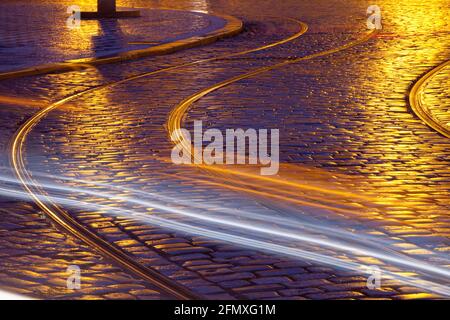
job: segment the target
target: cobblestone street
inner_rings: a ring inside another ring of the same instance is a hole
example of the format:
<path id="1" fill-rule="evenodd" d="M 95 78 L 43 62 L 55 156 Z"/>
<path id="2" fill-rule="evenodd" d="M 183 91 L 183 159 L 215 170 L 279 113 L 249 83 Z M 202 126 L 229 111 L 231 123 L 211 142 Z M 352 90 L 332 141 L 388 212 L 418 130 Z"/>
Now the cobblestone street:
<path id="1" fill-rule="evenodd" d="M 136 50 L 174 41 L 205 33 L 224 24 L 220 19 L 197 12 L 191 12 L 171 10 L 141 10 L 142 18 L 122 21 L 106 19 L 100 21 L 94 20 L 85 20 L 80 25 L 80 29 L 71 29 L 66 27 L 67 13 L 67 5 L 59 3 L 51 3 L 47 5 L 38 4 L 10 3 L 0 4 L 0 18 L 1 23 L 0 34 L 2 45 L 0 71 L 7 71 L 47 63 L 111 55 L 132 50 Z M 84 5 L 82 9 L 94 11 L 96 7 Z M 33 28 L 37 29 L 36 34 L 29 31 Z M 25 14 L 32 11 L 33 15 Z M 59 41 L 63 38 L 69 41 Z"/>
<path id="2" fill-rule="evenodd" d="M 117 1 L 121 7 L 139 7 L 143 12 L 142 20 L 81 21 L 83 34 L 74 37 L 68 29 L 58 31 L 53 21 L 64 21 L 66 7 L 74 2 L 32 1 L 31 11 L 50 7 L 57 13 L 40 20 L 41 13 L 33 16 L 40 26 L 33 34 L 25 24 L 14 34 L 15 21 L 0 19 L 0 72 L 74 59 L 112 55 L 193 37 L 198 39 L 227 25 L 221 14 L 238 18 L 244 25 L 242 32 L 207 44 L 167 54 L 92 66 L 84 69 L 16 77 L 0 81 L 1 154 L 0 211 L 0 288 L 35 298 L 58 299 L 170 299 L 177 296 L 164 289 L 163 283 L 194 297 L 208 299 L 438 299 L 450 296 L 449 139 L 422 121 L 411 108 L 408 96 L 414 82 L 450 57 L 449 3 L 445 1 L 380 1 L 383 29 L 367 37 L 366 10 L 371 1 L 268 1 L 256 4 L 252 1 Z M 170 159 L 172 149 L 171 128 L 178 126 L 174 119 L 179 119 L 181 127 L 192 130 L 194 121 L 201 120 L 204 128 L 280 129 L 280 174 L 269 178 L 257 175 L 253 167 L 176 165 Z M 436 122 L 450 130 L 450 66 L 443 67 L 420 91 L 420 101 Z M 66 287 L 67 267 L 75 265 L 81 268 L 81 290 L 71 290 Z M 369 289 L 364 266 L 379 266 L 382 276 L 381 287 Z M 0 5 L 3 14 L 23 12 L 23 2 L 7 0 Z M 52 206 L 33 194 L 39 191 L 58 203 Z M 159 284 L 138 274 L 158 274 Z M 80 1 L 81 9 L 90 8 L 89 1 Z M 31 187 L 20 188 L 28 180 Z M 57 213 L 66 222 L 58 222 Z"/>

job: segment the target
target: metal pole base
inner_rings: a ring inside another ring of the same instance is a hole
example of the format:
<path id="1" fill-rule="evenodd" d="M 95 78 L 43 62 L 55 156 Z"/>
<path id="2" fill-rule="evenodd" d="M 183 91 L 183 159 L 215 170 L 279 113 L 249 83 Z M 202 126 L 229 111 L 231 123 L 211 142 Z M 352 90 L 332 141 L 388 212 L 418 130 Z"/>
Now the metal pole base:
<path id="1" fill-rule="evenodd" d="M 84 20 L 96 19 L 105 18 L 136 18 L 141 16 L 140 11 L 138 10 L 132 10 L 128 11 L 124 11 L 106 12 L 81 12 L 81 19 Z"/>

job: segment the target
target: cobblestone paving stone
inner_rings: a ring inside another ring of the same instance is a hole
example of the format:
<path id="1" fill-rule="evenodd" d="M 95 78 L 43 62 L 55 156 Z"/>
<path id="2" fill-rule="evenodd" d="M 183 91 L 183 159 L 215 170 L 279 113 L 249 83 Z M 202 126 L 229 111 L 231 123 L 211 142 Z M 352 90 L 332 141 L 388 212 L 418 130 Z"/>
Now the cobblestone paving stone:
<path id="1" fill-rule="evenodd" d="M 383 194 L 387 198 L 415 203 L 420 210 L 399 206 L 389 207 L 384 224 L 376 219 L 370 226 L 400 240 L 406 248 L 419 250 L 420 245 L 448 252 L 448 219 L 446 215 L 448 194 L 448 142 L 425 126 L 408 111 L 404 96 L 411 81 L 427 69 L 448 57 L 448 53 L 435 44 L 445 42 L 446 34 L 438 33 L 447 25 L 433 26 L 433 15 L 421 23 L 421 35 L 411 25 L 406 34 L 400 34 L 403 19 L 399 14 L 384 21 L 385 29 L 397 32 L 395 39 L 376 39 L 361 47 L 325 58 L 294 65 L 243 81 L 214 93 L 197 103 L 186 119 L 188 125 L 194 119 L 203 119 L 207 126 L 219 128 L 244 127 L 282 128 L 281 147 L 283 161 L 325 168 L 330 171 L 367 177 L 360 191 Z M 353 39 L 364 24 L 365 4 L 349 3 L 343 12 L 314 10 L 315 5 L 296 3 L 276 8 L 279 16 L 299 10 L 298 18 L 308 22 L 312 32 L 289 44 L 263 53 L 190 67 L 128 83 L 107 91 L 98 91 L 73 101 L 74 108 L 82 106 L 82 113 L 67 107 L 52 113 L 35 128 L 27 143 L 27 162 L 32 171 L 45 171 L 66 176 L 76 172 L 76 177 L 153 191 L 219 206 L 224 202 L 245 211 L 270 211 L 260 200 L 176 178 L 196 176 L 197 170 L 175 167 L 158 159 L 169 155 L 171 147 L 164 125 L 170 110 L 184 98 L 198 90 L 256 67 L 270 64 L 279 59 L 321 51 Z M 87 226 L 147 265 L 209 298 L 290 299 L 396 298 L 401 299 L 437 296 L 385 279 L 382 290 L 367 290 L 364 276 L 316 264 L 229 245 L 210 239 L 173 232 L 136 221 L 128 217 L 112 217 L 100 212 L 73 209 L 72 214 Z M 250 4 L 214 3 L 214 10 L 234 14 L 248 22 L 246 32 L 235 38 L 221 41 L 211 46 L 169 56 L 146 59 L 61 75 L 49 75 L 1 83 L 1 91 L 53 100 L 90 86 L 170 65 L 257 46 L 283 37 L 295 30 L 294 24 L 278 19 L 260 19 Z M 398 12 L 397 3 L 385 1 L 385 12 Z M 396 226 L 392 220 L 405 222 L 411 229 Z M 105 204 L 113 204 L 112 200 L 90 198 Z M 435 12 L 423 4 L 423 12 Z M 332 34 L 323 32 L 327 21 L 328 27 Z M 362 216 L 361 220 L 370 221 L 371 216 Z"/>

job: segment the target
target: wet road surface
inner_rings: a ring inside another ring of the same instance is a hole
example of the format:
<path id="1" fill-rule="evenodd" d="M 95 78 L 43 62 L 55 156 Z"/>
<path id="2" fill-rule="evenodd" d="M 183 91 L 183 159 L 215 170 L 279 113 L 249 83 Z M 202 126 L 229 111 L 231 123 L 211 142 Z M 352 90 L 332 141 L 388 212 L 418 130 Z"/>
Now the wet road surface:
<path id="1" fill-rule="evenodd" d="M 340 230 L 390 241 L 386 247 L 422 261 L 430 259 L 445 271 L 448 264 L 448 196 L 449 189 L 448 140 L 427 127 L 409 110 L 406 98 L 410 84 L 425 71 L 448 58 L 448 23 L 444 16 L 446 2 L 412 3 L 386 2 L 382 5 L 384 34 L 341 52 L 293 64 L 234 83 L 209 94 L 194 104 L 186 113 L 183 123 L 188 129 L 197 118 L 203 120 L 205 126 L 217 128 L 280 128 L 281 161 L 287 166 L 280 174 L 282 179 L 321 187 L 321 192 L 302 192 L 286 188 L 278 191 L 292 199 L 316 198 L 309 204 L 331 202 L 330 190 L 343 189 L 349 196 L 339 198 L 342 203 L 332 208 L 359 204 L 358 210 L 320 210 L 307 205 L 300 206 L 244 191 L 279 187 L 279 181 L 260 186 L 250 179 L 246 184 L 193 167 L 176 166 L 167 161 L 172 147 L 167 130 L 167 116 L 183 99 L 210 86 L 259 67 L 268 66 L 284 60 L 329 50 L 361 37 L 365 32 L 365 3 L 349 3 L 340 11 L 331 1 L 324 1 L 319 13 L 313 5 L 287 2 L 268 17 L 260 17 L 264 9 L 232 2 L 217 2 L 212 9 L 237 16 L 246 22 L 246 30 L 239 36 L 205 47 L 156 58 L 138 60 L 91 70 L 48 75 L 0 83 L 2 94 L 53 101 L 100 84 L 125 78 L 131 75 L 260 46 L 286 38 L 298 31 L 299 25 L 286 17 L 294 17 L 309 24 L 309 32 L 284 45 L 234 58 L 218 60 L 172 70 L 83 95 L 53 111 L 33 128 L 26 140 L 25 153 L 27 167 L 41 183 L 49 182 L 38 173 L 90 181 L 96 185 L 82 187 L 99 192 L 111 192 L 106 184 L 164 196 L 164 202 L 180 209 L 206 204 L 211 215 L 226 208 L 239 213 L 253 212 L 312 223 L 336 227 Z M 380 290 L 367 290 L 365 275 L 284 254 L 255 250 L 244 244 L 228 244 L 220 240 L 162 228 L 126 215 L 112 215 L 105 211 L 70 206 L 70 214 L 79 222 L 142 263 L 199 294 L 214 298 L 289 298 L 300 299 L 388 297 L 395 298 L 437 297 L 423 289 L 397 281 L 384 280 Z M 150 205 L 121 203 L 116 198 L 73 192 L 69 198 L 103 205 L 126 208 L 205 228 L 210 225 Z M 352 256 L 336 249 L 303 242 L 295 247 L 337 258 L 341 261 L 357 261 L 381 266 L 411 277 L 422 270 L 389 266 L 370 255 Z M 20 124 L 36 111 L 36 107 L 9 107 L 3 109 L 5 156 L 8 140 Z M 425 98 L 445 116 L 445 72 L 426 88 Z M 16 216 L 19 205 L 27 214 L 20 215 L 36 223 L 36 212 L 28 204 L 12 202 L 6 214 L 11 224 L 24 225 Z M 10 251 L 18 250 L 30 236 L 19 233 L 16 242 L 10 240 L 10 232 L 4 232 L 5 256 L 12 261 L 21 261 Z M 6 263 L 4 270 L 24 278 L 29 267 L 25 261 L 13 267 Z M 370 203 L 354 201 L 353 195 L 366 195 L 375 198 Z M 72 243 L 72 249 L 98 260 L 78 243 Z M 51 236 L 54 230 L 43 219 L 42 228 Z M 67 186 L 81 187 L 79 182 L 65 180 Z M 442 286 L 448 286 L 448 278 L 437 278 Z M 131 288 L 118 289 L 119 294 L 130 294 Z M 415 16 L 407 15 L 408 5 L 414 8 Z M 134 196 L 122 189 L 112 193 Z M 37 250 L 44 260 L 51 254 Z M 94 277 L 94 286 L 102 287 L 102 282 Z M 60 265 L 53 258 L 50 263 L 58 270 Z M 69 247 L 63 235 L 57 240 Z M 18 252 L 26 260 L 29 252 Z M 81 269 L 91 272 L 93 267 L 89 265 Z M 44 279 L 50 278 L 51 272 L 44 272 Z M 224 181 L 235 189 L 223 187 Z M 132 279 L 129 287 L 140 281 Z M 216 232 L 225 228 L 214 226 Z M 80 264 L 75 258 L 70 264 Z"/>

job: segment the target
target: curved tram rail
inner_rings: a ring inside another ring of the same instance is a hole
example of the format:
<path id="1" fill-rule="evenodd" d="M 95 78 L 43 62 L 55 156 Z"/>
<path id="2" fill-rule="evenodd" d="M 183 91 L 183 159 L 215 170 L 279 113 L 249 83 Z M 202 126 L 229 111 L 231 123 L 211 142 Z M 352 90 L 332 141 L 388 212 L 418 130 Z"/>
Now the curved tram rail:
<path id="1" fill-rule="evenodd" d="M 409 101 L 411 108 L 416 115 L 430 127 L 445 136 L 450 138 L 450 129 L 447 127 L 441 124 L 439 120 L 434 116 L 427 106 L 423 103 L 422 96 L 423 91 L 428 83 L 432 80 L 433 77 L 446 67 L 450 65 L 450 60 L 448 60 L 435 67 L 420 78 L 416 81 L 410 91 L 409 96 Z"/>
<path id="2" fill-rule="evenodd" d="M 135 275 L 156 286 L 163 292 L 177 299 L 187 300 L 203 298 L 184 287 L 169 278 L 141 264 L 133 259 L 122 250 L 114 246 L 83 226 L 77 220 L 46 196 L 45 192 L 38 182 L 34 180 L 31 173 L 27 170 L 24 158 L 24 146 L 27 136 L 38 123 L 51 111 L 86 94 L 96 91 L 114 87 L 127 82 L 168 71 L 207 62 L 239 56 L 271 48 L 289 42 L 303 35 L 308 29 L 306 24 L 294 19 L 289 19 L 299 24 L 299 31 L 291 36 L 276 42 L 256 48 L 195 61 L 133 76 L 114 82 L 109 83 L 77 93 L 49 105 L 38 112 L 26 121 L 15 134 L 10 145 L 10 161 L 16 176 L 32 199 L 57 226 L 82 241 Z"/>

